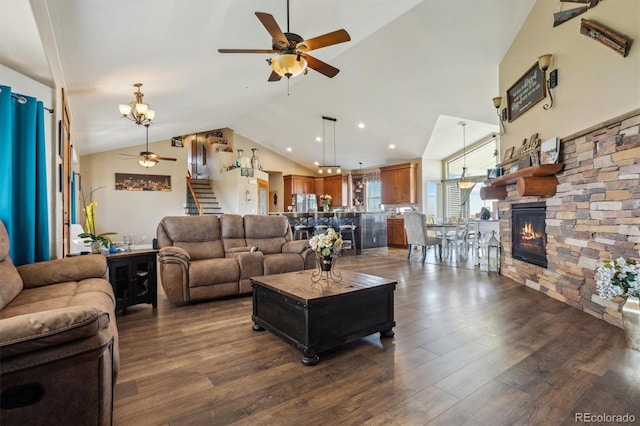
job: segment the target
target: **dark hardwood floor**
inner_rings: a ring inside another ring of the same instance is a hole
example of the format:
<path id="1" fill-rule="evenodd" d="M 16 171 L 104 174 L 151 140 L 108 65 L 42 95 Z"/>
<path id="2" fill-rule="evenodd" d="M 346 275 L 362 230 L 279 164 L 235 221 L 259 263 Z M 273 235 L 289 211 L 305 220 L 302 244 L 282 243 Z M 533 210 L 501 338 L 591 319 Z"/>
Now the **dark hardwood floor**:
<path id="1" fill-rule="evenodd" d="M 505 278 L 468 268 L 436 263 L 431 252 L 427 263 L 406 260 L 406 250 L 376 249 L 359 256 L 342 256 L 337 267 L 397 279 L 395 298 L 395 338 L 382 339 L 376 334 L 321 355 L 319 364 L 310 368 L 301 364 L 299 352 L 270 333 L 252 331 L 252 298 L 247 296 L 177 307 L 169 304 L 161 290 L 156 312 L 148 305 L 136 305 L 117 318 L 120 337 L 121 368 L 115 391 L 114 425 L 190 425 L 265 424 L 290 425 L 340 424 L 401 425 L 425 424 L 442 425 L 538 425 L 575 424 L 576 413 L 635 416 L 635 422 L 640 425 L 640 352 L 625 348 L 624 331 Z"/>

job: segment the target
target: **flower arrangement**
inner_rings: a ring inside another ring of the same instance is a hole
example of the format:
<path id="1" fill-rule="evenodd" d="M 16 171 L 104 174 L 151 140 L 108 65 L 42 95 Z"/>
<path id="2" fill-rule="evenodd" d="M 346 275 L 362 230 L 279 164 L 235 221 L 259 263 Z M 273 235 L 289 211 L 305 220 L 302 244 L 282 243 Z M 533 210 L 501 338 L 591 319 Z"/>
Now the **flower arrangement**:
<path id="1" fill-rule="evenodd" d="M 333 197 L 329 194 L 324 194 L 320 196 L 320 201 L 324 203 L 328 204 L 331 202 L 332 198 Z"/>
<path id="2" fill-rule="evenodd" d="M 327 230 L 320 234 L 313 236 L 309 241 L 312 249 L 323 256 L 328 256 L 331 254 L 339 254 L 343 244 L 342 236 L 332 228 L 328 228 Z"/>
<path id="3" fill-rule="evenodd" d="M 640 297 L 640 262 L 634 259 L 626 259 L 621 257 L 615 260 L 606 260 L 601 266 L 597 268 L 596 273 L 597 282 L 596 287 L 598 294 L 602 299 L 610 300 L 616 297 Z"/>
<path id="4" fill-rule="evenodd" d="M 83 202 L 83 210 L 85 214 L 85 232 L 78 235 L 80 238 L 88 238 L 82 242 L 89 243 L 98 242 L 102 244 L 105 248 L 109 248 L 112 242 L 108 235 L 117 234 L 114 232 L 109 232 L 98 234 L 96 232 L 95 211 L 97 206 L 97 202 L 93 200 L 93 193 L 104 187 L 100 187 L 89 192 L 89 204 L 87 204 L 87 200 L 83 192 L 82 194 Z"/>

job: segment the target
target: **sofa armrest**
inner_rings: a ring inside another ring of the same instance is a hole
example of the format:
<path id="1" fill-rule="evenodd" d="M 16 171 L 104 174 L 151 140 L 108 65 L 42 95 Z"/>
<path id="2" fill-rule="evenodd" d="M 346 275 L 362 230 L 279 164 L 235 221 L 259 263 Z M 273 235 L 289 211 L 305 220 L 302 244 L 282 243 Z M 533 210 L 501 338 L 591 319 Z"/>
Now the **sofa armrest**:
<path id="1" fill-rule="evenodd" d="M 20 355 L 32 353 L 52 347 L 65 345 L 69 343 L 91 338 L 100 334 L 101 330 L 106 330 L 110 322 L 109 314 L 100 309 L 86 306 L 73 306 L 62 308 L 20 315 L 0 320 L 0 359 L 3 360 Z M 105 342 L 95 342 L 99 345 Z"/>
<path id="2" fill-rule="evenodd" d="M 24 283 L 24 288 L 32 288 L 65 282 L 74 281 L 79 281 L 89 278 L 99 278 L 108 279 L 108 271 L 106 259 L 103 255 L 83 255 L 23 265 L 16 267 Z"/>
<path id="3" fill-rule="evenodd" d="M 187 251 L 179 247 L 172 246 L 168 246 L 160 249 L 158 254 L 159 258 L 159 262 L 161 262 L 165 259 L 176 257 L 185 261 L 188 263 L 191 259 L 191 258 Z"/>
<path id="4" fill-rule="evenodd" d="M 293 253 L 302 255 L 310 247 L 308 240 L 293 240 L 285 243 L 282 247 L 282 253 Z"/>
<path id="5" fill-rule="evenodd" d="M 160 277 L 160 282 L 169 301 L 174 304 L 183 303 L 187 303 L 190 301 L 189 286 L 189 266 L 191 259 L 187 251 L 179 247 L 170 246 L 160 249 L 158 258 Z"/>

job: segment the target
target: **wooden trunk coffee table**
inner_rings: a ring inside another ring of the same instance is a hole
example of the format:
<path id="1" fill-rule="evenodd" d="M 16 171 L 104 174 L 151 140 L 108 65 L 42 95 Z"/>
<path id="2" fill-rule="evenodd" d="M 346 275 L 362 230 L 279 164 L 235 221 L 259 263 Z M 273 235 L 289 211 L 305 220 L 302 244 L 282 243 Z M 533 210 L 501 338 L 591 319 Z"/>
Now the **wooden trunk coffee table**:
<path id="1" fill-rule="evenodd" d="M 306 365 L 314 365 L 319 361 L 318 353 L 377 332 L 383 337 L 393 337 L 394 317 L 394 293 L 397 282 L 385 278 L 349 271 L 342 271 L 342 281 L 338 283 L 323 279 L 315 284 L 311 280 L 312 270 L 257 277 L 252 278 L 253 294 L 253 329 L 259 331 L 267 329 L 303 352 L 302 363 Z"/>

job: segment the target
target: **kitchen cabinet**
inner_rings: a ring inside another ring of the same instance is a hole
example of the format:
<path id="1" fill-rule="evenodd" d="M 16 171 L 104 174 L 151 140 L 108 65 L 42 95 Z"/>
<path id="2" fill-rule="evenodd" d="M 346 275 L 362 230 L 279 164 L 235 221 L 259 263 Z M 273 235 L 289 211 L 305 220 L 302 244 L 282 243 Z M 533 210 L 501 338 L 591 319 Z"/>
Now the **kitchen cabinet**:
<path id="1" fill-rule="evenodd" d="M 417 175 L 415 163 L 406 163 L 392 166 L 380 167 L 381 191 L 381 200 L 382 204 L 404 204 L 417 202 Z"/>
<path id="2" fill-rule="evenodd" d="M 407 240 L 405 231 L 404 226 L 404 220 L 401 218 L 387 218 L 387 245 L 391 247 L 396 247 L 407 248 Z"/>
<path id="3" fill-rule="evenodd" d="M 329 176 L 324 178 L 324 193 L 332 195 L 331 207 L 342 206 L 348 206 L 347 180 L 347 176 L 339 175 Z"/>
<path id="4" fill-rule="evenodd" d="M 316 194 L 315 181 L 315 177 L 296 175 L 287 175 L 283 177 L 284 183 L 284 199 L 285 205 L 292 205 L 292 194 Z"/>

